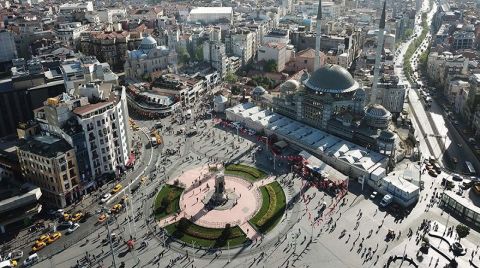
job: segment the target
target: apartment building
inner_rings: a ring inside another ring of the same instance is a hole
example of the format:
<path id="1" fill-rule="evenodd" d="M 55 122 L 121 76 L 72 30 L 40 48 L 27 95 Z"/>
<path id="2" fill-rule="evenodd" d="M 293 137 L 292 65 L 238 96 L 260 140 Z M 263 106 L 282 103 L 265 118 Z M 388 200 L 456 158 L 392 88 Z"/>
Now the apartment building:
<path id="1" fill-rule="evenodd" d="M 40 187 L 42 194 L 41 201 L 57 208 L 62 208 L 72 203 L 75 198 L 79 195 L 77 188 L 79 184 L 79 176 L 75 152 L 73 147 L 64 140 L 54 136 L 42 135 L 38 135 L 22 141 L 17 150 L 22 176 L 29 182 Z"/>

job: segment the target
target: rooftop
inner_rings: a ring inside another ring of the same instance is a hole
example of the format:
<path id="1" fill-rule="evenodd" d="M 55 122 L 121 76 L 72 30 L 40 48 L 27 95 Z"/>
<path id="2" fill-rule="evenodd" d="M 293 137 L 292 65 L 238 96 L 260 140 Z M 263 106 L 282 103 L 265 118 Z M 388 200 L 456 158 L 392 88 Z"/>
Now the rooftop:
<path id="1" fill-rule="evenodd" d="M 42 156 L 47 158 L 51 158 L 55 157 L 59 154 L 63 153 L 72 149 L 72 148 L 65 140 L 52 136 L 45 136 L 36 136 L 30 139 L 24 141 L 23 144 L 19 145 L 19 149 L 23 151 L 27 151 L 34 154 Z"/>
<path id="2" fill-rule="evenodd" d="M 190 11 L 190 14 L 200 14 L 209 13 L 222 14 L 226 14 L 233 13 L 233 11 L 232 7 L 196 7 Z"/>

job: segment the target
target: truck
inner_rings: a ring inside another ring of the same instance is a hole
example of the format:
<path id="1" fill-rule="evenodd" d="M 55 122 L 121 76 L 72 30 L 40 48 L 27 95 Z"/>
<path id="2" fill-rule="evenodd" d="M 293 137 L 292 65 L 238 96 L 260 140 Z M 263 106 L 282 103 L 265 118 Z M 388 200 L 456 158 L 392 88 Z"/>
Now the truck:
<path id="1" fill-rule="evenodd" d="M 387 206 L 393 202 L 393 196 L 389 194 L 386 194 L 383 198 L 380 203 L 380 207 L 385 207 Z"/>

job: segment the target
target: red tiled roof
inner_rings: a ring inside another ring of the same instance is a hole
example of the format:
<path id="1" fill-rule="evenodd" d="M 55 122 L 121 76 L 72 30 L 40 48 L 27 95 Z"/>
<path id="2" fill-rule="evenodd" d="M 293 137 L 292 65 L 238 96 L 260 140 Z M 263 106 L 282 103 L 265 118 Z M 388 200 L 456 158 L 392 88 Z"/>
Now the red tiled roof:
<path id="1" fill-rule="evenodd" d="M 96 110 L 107 106 L 113 103 L 109 101 L 105 102 L 100 102 L 98 103 L 85 105 L 74 109 L 73 112 L 78 115 L 84 115 Z"/>

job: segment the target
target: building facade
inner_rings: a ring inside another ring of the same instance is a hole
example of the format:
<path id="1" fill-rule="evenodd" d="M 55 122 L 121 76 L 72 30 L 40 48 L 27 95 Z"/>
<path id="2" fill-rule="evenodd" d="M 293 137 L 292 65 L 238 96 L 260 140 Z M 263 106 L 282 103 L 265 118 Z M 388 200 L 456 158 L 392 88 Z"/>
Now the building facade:
<path id="1" fill-rule="evenodd" d="M 258 50 L 258 55 L 257 53 L 258 61 L 260 62 L 265 61 L 263 62 L 274 61 L 276 64 L 276 70 L 274 71 L 280 72 L 284 70 L 285 68 L 286 62 L 288 61 L 287 56 L 286 44 L 282 43 L 265 43 L 267 44 L 261 46 Z"/>
<path id="2" fill-rule="evenodd" d="M 86 55 L 91 55 L 96 56 L 99 61 L 106 62 L 115 70 L 123 70 L 128 50 L 134 50 L 139 47 L 140 44 L 143 39 L 142 34 L 137 32 L 128 32 L 124 31 L 120 32 L 108 32 L 104 31 L 102 32 L 82 32 L 80 39 L 80 51 Z"/>
<path id="3" fill-rule="evenodd" d="M 27 181 L 41 188 L 42 194 L 41 201 L 58 208 L 63 208 L 72 203 L 78 194 L 77 189 L 79 182 L 79 178 L 76 157 L 73 147 L 64 140 L 53 136 L 35 136 L 30 139 L 25 140 L 18 148 L 18 157 L 21 169 L 22 175 Z"/>

